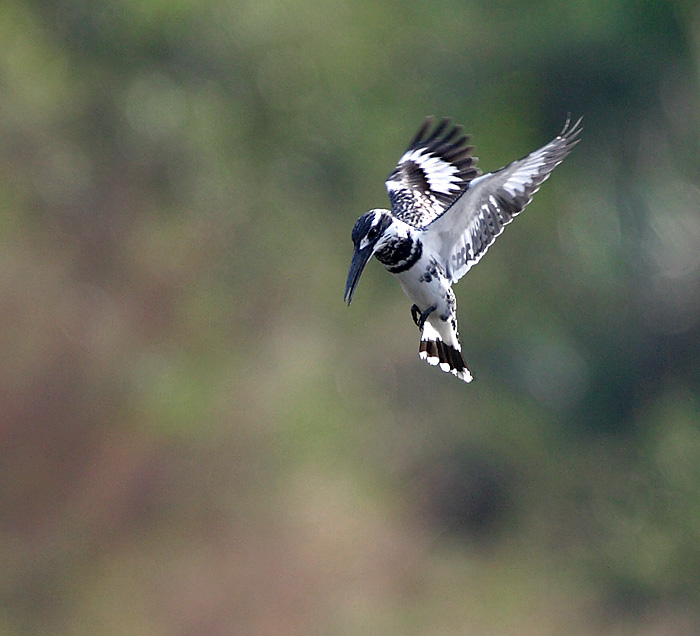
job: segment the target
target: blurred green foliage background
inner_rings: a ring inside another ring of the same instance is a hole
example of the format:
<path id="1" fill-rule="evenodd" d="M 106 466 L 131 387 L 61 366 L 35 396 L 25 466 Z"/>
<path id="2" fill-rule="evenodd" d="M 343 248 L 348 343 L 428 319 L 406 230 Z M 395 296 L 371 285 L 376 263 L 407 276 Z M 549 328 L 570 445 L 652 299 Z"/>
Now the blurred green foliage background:
<path id="1" fill-rule="evenodd" d="M 700 8 L 690 0 L 538 2 L 227 0 L 4 0 L 0 14 L 0 453 L 0 634 L 227 635 L 687 635 L 700 633 Z M 547 142 L 558 132 L 568 112 L 586 117 L 582 142 L 457 290 L 464 355 L 477 379 L 468 386 L 420 362 L 408 304 L 396 282 L 376 262 L 367 267 L 351 309 L 342 303 L 352 224 L 367 209 L 387 205 L 383 181 L 425 115 L 451 116 L 472 134 L 482 169 L 491 171 Z"/>

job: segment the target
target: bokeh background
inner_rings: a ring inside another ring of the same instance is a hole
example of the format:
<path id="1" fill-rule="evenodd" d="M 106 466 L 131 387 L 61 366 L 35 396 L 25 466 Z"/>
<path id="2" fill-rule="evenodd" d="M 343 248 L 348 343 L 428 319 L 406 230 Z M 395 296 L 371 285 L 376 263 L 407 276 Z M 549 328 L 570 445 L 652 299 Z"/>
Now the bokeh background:
<path id="1" fill-rule="evenodd" d="M 311 0 L 3 0 L 0 23 L 0 634 L 143 635 L 603 635 L 700 635 L 700 10 L 693 0 L 604 0 L 531 2 Z M 425 115 L 451 116 L 472 134 L 482 170 L 493 170 L 551 140 L 569 113 L 586 117 L 582 142 L 457 290 L 464 353 L 477 380 L 468 386 L 420 361 L 407 298 L 376 261 L 367 266 L 351 309 L 341 301 L 351 253 L 350 229 L 361 212 L 387 204 L 383 181 Z"/>

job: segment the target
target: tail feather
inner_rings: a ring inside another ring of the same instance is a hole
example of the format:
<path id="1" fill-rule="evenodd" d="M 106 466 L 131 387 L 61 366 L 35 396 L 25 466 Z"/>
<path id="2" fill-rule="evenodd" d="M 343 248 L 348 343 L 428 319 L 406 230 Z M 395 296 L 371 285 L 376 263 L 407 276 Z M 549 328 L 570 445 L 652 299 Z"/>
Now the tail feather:
<path id="1" fill-rule="evenodd" d="M 433 366 L 439 366 L 441 370 L 451 373 L 466 382 L 471 382 L 473 378 L 467 367 L 460 350 L 454 346 L 443 341 L 435 329 L 431 328 L 424 328 L 422 337 L 419 348 L 419 356 Z M 425 327 L 429 327 L 428 322 Z"/>

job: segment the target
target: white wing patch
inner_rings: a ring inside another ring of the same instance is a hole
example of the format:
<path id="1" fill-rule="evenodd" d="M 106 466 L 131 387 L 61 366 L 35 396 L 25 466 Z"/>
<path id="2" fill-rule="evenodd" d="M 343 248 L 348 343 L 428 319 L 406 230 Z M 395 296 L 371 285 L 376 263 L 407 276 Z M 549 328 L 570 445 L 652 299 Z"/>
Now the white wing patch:
<path id="1" fill-rule="evenodd" d="M 416 163 L 423 171 L 429 186 L 432 191 L 450 195 L 460 191 L 460 184 L 462 181 L 457 175 L 459 169 L 455 165 L 447 162 L 424 149 L 417 149 L 404 154 L 399 161 L 399 164 L 410 161 Z"/>

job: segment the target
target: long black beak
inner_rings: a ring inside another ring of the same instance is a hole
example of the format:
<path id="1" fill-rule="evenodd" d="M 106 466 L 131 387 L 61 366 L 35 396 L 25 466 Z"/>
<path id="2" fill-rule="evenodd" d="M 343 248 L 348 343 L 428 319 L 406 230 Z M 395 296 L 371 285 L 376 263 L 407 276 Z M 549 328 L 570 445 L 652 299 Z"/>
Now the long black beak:
<path id="1" fill-rule="evenodd" d="M 346 286 L 344 299 L 348 305 L 351 303 L 354 293 L 356 287 L 363 270 L 373 253 L 372 245 L 369 245 L 362 249 L 356 248 L 352 259 L 348 275 Z"/>

